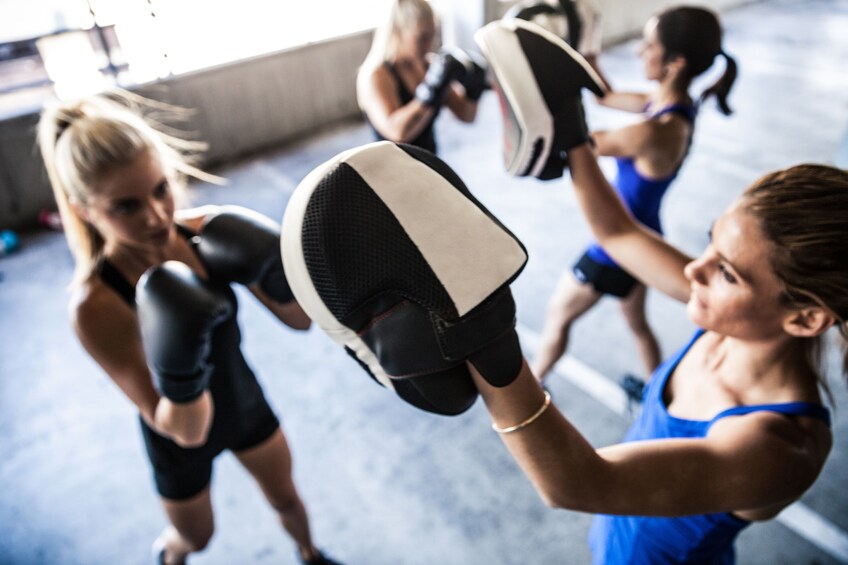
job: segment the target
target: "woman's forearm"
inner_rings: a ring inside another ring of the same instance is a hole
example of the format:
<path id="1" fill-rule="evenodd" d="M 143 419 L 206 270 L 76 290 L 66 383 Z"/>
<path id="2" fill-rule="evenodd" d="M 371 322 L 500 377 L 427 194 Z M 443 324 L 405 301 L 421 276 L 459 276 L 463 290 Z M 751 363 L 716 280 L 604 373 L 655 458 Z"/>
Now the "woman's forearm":
<path id="1" fill-rule="evenodd" d="M 530 423 L 513 431 L 504 431 L 499 434 L 516 461 L 533 484 L 539 494 L 549 506 L 579 510 L 592 511 L 599 499 L 597 493 L 604 480 L 604 462 L 589 443 L 559 411 L 552 403 Z M 491 416 L 495 428 L 506 430 L 519 426 L 535 416 L 545 404 L 545 393 L 524 362 L 520 376 L 512 384 L 501 388 L 490 385 L 470 365 L 472 374 Z"/>
<path id="2" fill-rule="evenodd" d="M 576 196 L 593 233 L 602 245 L 607 238 L 635 228 L 635 223 L 619 197 L 607 180 L 599 166 L 591 148 L 587 143 L 568 151 L 569 166 Z"/>
<path id="3" fill-rule="evenodd" d="M 383 136 L 395 142 L 406 143 L 415 139 L 426 127 L 431 121 L 436 113 L 434 109 L 421 103 L 416 98 L 399 108 L 387 117 L 384 130 L 378 127 Z"/>
<path id="4" fill-rule="evenodd" d="M 170 438 L 181 447 L 197 447 L 205 443 L 212 424 L 214 412 L 214 406 L 211 395 L 207 389 L 197 399 L 186 403 L 175 403 L 162 396 L 154 411 L 153 426 L 156 431 Z"/>

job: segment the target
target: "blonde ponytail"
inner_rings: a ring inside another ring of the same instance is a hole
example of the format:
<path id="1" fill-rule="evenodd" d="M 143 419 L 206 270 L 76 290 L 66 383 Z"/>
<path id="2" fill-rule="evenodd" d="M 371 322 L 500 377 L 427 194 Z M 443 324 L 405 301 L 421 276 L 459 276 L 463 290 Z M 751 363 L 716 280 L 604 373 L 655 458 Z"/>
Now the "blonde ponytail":
<path id="1" fill-rule="evenodd" d="M 178 116 L 185 110 L 123 91 L 115 91 L 77 101 L 56 103 L 44 109 L 38 127 L 38 143 L 60 214 L 68 243 L 76 263 L 74 283 L 79 283 L 91 277 L 103 253 L 104 242 L 100 233 L 81 216 L 79 210 L 88 203 L 103 175 L 114 169 L 130 165 L 145 151 L 155 151 L 172 182 L 175 197 L 184 199 L 184 175 L 211 182 L 223 182 L 220 178 L 203 172 L 188 162 L 207 147 L 204 143 L 186 140 L 166 132 L 168 128 L 142 113 L 146 108 L 152 115 L 163 116 L 168 113 Z"/>

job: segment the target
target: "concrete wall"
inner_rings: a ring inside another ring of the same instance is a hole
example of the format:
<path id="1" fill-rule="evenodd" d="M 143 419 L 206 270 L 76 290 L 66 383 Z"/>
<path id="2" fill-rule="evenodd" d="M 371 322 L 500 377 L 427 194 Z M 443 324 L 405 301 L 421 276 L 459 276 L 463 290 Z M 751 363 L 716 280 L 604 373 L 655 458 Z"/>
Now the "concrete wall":
<path id="1" fill-rule="evenodd" d="M 362 32 L 184 75 L 145 85 L 134 90 L 145 96 L 196 109 L 197 113 L 192 120 L 179 128 L 195 132 L 198 138 L 210 143 L 205 157 L 207 164 L 221 162 L 258 151 L 314 132 L 322 127 L 360 115 L 355 98 L 355 75 L 370 46 L 372 32 Z M 34 111 L 0 121 L 0 229 L 21 229 L 34 225 L 40 208 L 54 208 L 53 199 L 35 143 L 35 129 L 39 113 Z"/>
<path id="2" fill-rule="evenodd" d="M 683 2 L 679 0 L 591 0 L 602 14 L 604 46 L 608 46 L 640 35 L 643 26 L 650 16 L 666 7 L 684 3 L 688 5 L 702 5 L 718 11 L 752 2 L 758 0 L 687 0 Z M 486 23 L 500 18 L 516 2 L 512 0 L 484 0 L 484 6 L 483 15 Z M 544 0 L 553 3 L 557 0 Z"/>
<path id="3" fill-rule="evenodd" d="M 197 109 L 197 116 L 188 127 L 210 144 L 207 162 L 220 162 L 286 142 L 338 121 L 359 115 L 355 99 L 355 72 L 370 47 L 371 32 L 362 32 L 164 80 L 138 89 L 143 95 Z M 35 147 L 34 135 L 37 113 L 32 112 L 0 121 L 0 229 L 18 229 L 34 224 L 39 209 L 53 207 L 53 199 Z M 457 2 L 433 0 L 442 15 L 445 43 L 475 50 L 472 35 L 477 28 L 502 15 L 514 2 L 498 0 L 480 0 Z M 648 17 L 662 8 L 679 2 L 672 0 L 594 0 L 603 15 L 604 44 L 608 45 L 637 36 Z M 688 0 L 719 10 L 746 3 L 752 0 Z"/>

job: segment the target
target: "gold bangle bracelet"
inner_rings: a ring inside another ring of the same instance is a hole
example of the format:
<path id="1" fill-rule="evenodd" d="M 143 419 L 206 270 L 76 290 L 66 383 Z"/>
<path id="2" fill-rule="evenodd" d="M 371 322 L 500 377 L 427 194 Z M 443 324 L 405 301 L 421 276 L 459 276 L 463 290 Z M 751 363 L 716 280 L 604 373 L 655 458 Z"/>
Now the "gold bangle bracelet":
<path id="1" fill-rule="evenodd" d="M 544 391 L 545 399 L 541 407 L 531 416 L 522 422 L 513 426 L 502 428 L 497 427 L 496 424 L 492 423 L 492 429 L 496 432 L 503 434 L 514 432 L 523 428 L 529 425 L 539 418 L 544 413 L 551 403 L 551 397 L 548 391 Z"/>

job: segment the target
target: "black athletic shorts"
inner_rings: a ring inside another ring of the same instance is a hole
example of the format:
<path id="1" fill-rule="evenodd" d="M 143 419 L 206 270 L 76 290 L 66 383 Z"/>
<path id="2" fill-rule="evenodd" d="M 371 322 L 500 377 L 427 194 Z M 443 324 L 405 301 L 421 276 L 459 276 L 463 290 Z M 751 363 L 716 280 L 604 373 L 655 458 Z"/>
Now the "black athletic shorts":
<path id="1" fill-rule="evenodd" d="M 598 263 L 589 256 L 588 252 L 585 252 L 573 267 L 573 273 L 580 282 L 591 284 L 596 291 L 621 298 L 626 297 L 639 282 L 622 269 Z"/>
<path id="2" fill-rule="evenodd" d="M 206 444 L 195 448 L 184 448 L 154 431 L 139 417 L 144 443 L 153 468 L 153 475 L 157 490 L 162 497 L 173 500 L 185 500 L 197 495 L 210 483 L 214 458 L 226 449 L 237 452 L 257 446 L 269 438 L 279 427 L 279 420 L 263 397 L 260 402 L 255 402 L 252 410 L 236 412 L 216 412 Z"/>

